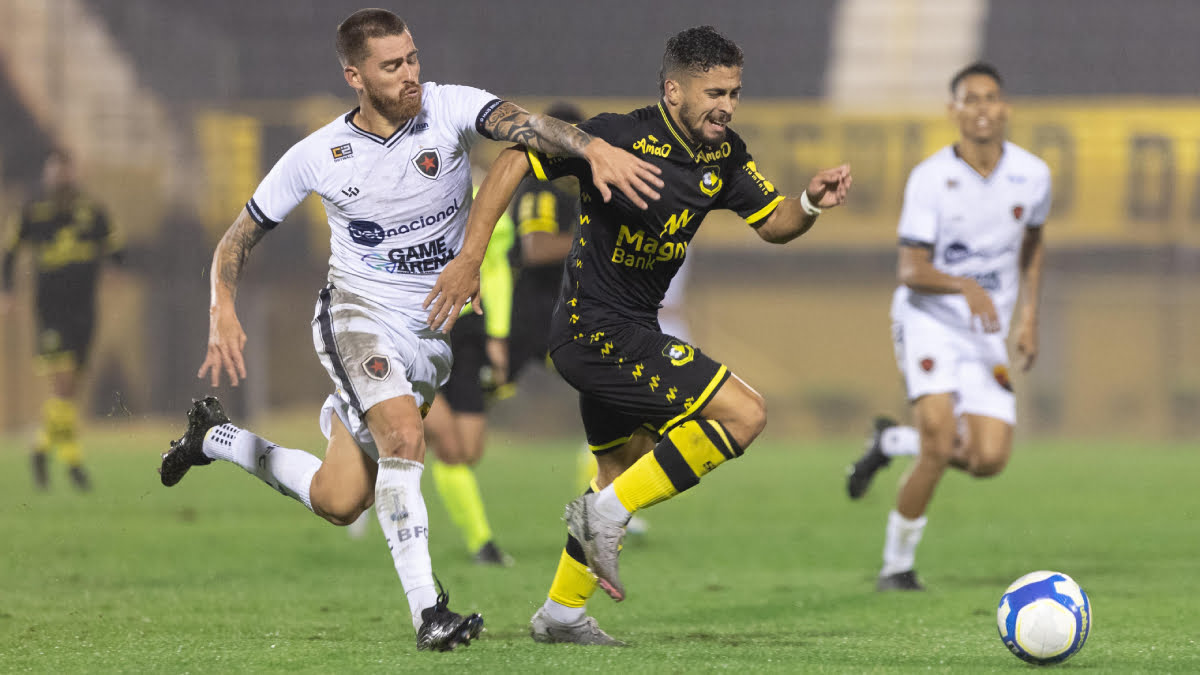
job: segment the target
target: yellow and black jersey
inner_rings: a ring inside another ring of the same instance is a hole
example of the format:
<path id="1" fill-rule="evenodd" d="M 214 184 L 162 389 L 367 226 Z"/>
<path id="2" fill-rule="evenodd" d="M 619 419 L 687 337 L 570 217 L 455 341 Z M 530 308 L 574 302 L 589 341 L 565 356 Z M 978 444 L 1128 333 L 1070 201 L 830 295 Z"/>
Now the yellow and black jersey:
<path id="1" fill-rule="evenodd" d="M 640 210 L 615 189 L 611 201 L 604 203 L 592 180 L 589 164 L 580 157 L 550 156 L 532 151 L 527 153 L 534 174 L 543 181 L 574 174 L 580 181 L 580 227 L 568 260 L 552 327 L 552 347 L 598 328 L 632 321 L 655 328 L 659 306 L 701 222 L 710 210 L 731 209 L 753 226 L 761 225 L 783 199 L 773 184 L 761 175 L 740 136 L 728 129 L 725 140 L 717 146 L 689 144 L 662 103 L 625 114 L 603 114 L 579 124 L 579 128 L 660 167 L 664 184 L 659 201 L 650 201 L 649 210 Z"/>
<path id="2" fill-rule="evenodd" d="M 119 257 L 120 247 L 105 210 L 93 200 L 78 192 L 66 195 L 43 196 L 28 202 L 12 220 L 4 246 L 2 276 L 4 290 L 12 290 L 15 256 L 21 246 L 32 248 L 37 281 L 36 288 L 38 304 L 65 302 L 73 306 L 78 299 L 90 299 L 93 295 L 100 264 L 106 258 Z"/>

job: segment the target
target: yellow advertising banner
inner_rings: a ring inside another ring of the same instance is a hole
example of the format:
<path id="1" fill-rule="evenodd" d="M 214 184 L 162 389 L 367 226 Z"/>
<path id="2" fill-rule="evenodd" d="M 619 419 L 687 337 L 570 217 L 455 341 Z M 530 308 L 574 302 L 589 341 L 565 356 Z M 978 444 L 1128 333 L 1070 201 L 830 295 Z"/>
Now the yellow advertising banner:
<path id="1" fill-rule="evenodd" d="M 1200 244 L 1200 101 L 1052 100 L 1013 101 L 1009 139 L 1045 159 L 1053 172 L 1054 200 L 1046 234 L 1051 244 L 1120 245 Z M 745 138 L 761 172 L 788 194 L 797 195 L 817 169 L 850 162 L 855 180 L 850 200 L 840 212 L 830 213 L 806 239 L 805 246 L 851 247 L 892 245 L 907 174 L 916 163 L 956 138 L 957 130 L 942 109 L 925 114 L 883 110 L 867 113 L 838 112 L 818 103 L 747 100 L 738 108 L 732 127 Z M 293 128 L 297 140 L 349 108 L 348 101 L 322 97 L 300 103 L 254 104 L 250 112 L 199 115 L 196 122 L 207 168 L 223 167 L 209 176 L 225 174 L 225 179 L 211 182 L 213 215 L 226 223 L 231 205 L 244 203 L 255 183 L 241 170 L 232 181 L 228 167 L 269 167 L 277 158 L 242 156 L 260 149 L 248 118 L 257 118 L 260 125 Z M 758 238 L 731 213 L 714 213 L 701 235 L 704 240 L 735 246 L 753 244 Z M 651 99 L 574 99 L 586 114 L 630 110 L 651 103 Z M 316 201 L 305 211 L 314 222 L 314 236 L 322 238 L 323 214 Z M 539 111 L 554 99 L 515 97 L 527 109 Z M 499 143 L 482 143 L 475 155 L 485 162 L 502 147 Z"/>

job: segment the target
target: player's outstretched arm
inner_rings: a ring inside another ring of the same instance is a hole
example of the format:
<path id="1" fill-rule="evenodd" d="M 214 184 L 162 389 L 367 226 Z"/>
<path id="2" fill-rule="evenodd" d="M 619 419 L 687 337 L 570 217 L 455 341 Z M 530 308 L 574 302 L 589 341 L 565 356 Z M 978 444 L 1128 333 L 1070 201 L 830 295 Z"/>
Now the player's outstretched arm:
<path id="1" fill-rule="evenodd" d="M 821 210 L 838 206 L 844 203 L 848 191 L 852 183 L 852 178 L 849 165 L 842 165 L 837 167 L 820 171 L 810 181 L 801 197 L 785 199 L 757 230 L 760 237 L 767 242 L 780 244 L 788 242 L 804 234 L 813 226 Z"/>
<path id="2" fill-rule="evenodd" d="M 210 377 L 211 386 L 219 386 L 222 371 L 228 374 L 231 385 L 236 386 L 247 377 L 242 353 L 247 339 L 236 315 L 234 304 L 238 282 L 249 252 L 266 234 L 266 230 L 256 223 L 244 208 L 219 242 L 214 253 L 210 276 L 211 295 L 209 340 L 205 359 L 198 372 L 198 378 Z"/>
<path id="3" fill-rule="evenodd" d="M 594 182 L 604 201 L 608 202 L 612 196 L 610 186 L 618 188 L 637 208 L 646 209 L 648 205 L 643 197 L 656 200 L 660 197 L 656 189 L 665 186 L 659 177 L 660 169 L 628 152 L 614 147 L 602 139 L 590 135 L 570 124 L 545 115 L 533 114 L 510 102 L 505 102 L 489 115 L 483 127 L 497 140 L 512 141 L 546 154 L 565 154 L 585 158 L 591 166 Z"/>
<path id="4" fill-rule="evenodd" d="M 480 267 L 496 224 L 507 208 L 521 181 L 530 169 L 523 150 L 519 148 L 510 148 L 501 152 L 487 173 L 473 201 L 468 217 L 462 250 L 443 269 L 422 306 L 429 310 L 428 324 L 431 328 L 448 333 L 452 328 L 465 304 L 478 296 L 480 285 Z M 482 310 L 476 302 L 473 306 L 477 314 Z"/>
<path id="5" fill-rule="evenodd" d="M 1021 357 L 1021 367 L 1023 371 L 1031 370 L 1038 354 L 1038 316 L 1042 265 L 1044 249 L 1042 233 L 1043 227 L 1027 227 L 1022 242 L 1019 262 L 1021 274 L 1021 284 L 1020 321 L 1017 332 L 1016 350 Z"/>

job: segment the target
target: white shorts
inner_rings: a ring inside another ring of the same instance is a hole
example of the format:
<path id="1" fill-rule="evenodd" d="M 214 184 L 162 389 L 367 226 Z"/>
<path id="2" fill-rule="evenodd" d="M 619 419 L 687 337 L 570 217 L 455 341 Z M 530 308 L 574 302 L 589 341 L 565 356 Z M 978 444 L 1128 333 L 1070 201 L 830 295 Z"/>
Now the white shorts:
<path id="1" fill-rule="evenodd" d="M 892 337 L 898 367 L 905 380 L 909 400 L 914 401 L 923 395 L 939 393 L 954 393 L 956 400 L 956 414 L 973 414 L 999 419 L 1011 425 L 1016 423 L 1016 405 L 1008 369 L 1006 336 L 1002 333 L 967 332 L 949 328 L 925 313 L 905 305 L 897 305 L 892 312 Z"/>
<path id="2" fill-rule="evenodd" d="M 321 411 L 320 426 L 326 437 L 330 437 L 333 414 L 339 417 L 364 451 L 378 459 L 378 452 L 362 415 L 382 400 L 412 395 L 423 414 L 433 402 L 436 393 L 449 376 L 452 360 L 450 344 L 446 334 L 429 330 L 418 334 L 409 329 L 405 317 L 380 304 L 329 285 L 320 292 L 312 324 L 314 345 L 319 358 L 335 385 L 335 393 L 328 397 Z"/>

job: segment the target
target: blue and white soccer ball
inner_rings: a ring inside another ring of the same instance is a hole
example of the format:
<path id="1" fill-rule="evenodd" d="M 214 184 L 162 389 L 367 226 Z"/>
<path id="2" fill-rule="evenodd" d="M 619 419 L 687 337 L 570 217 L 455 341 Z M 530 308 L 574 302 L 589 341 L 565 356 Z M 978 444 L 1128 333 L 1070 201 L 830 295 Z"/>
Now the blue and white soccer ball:
<path id="1" fill-rule="evenodd" d="M 1039 665 L 1049 665 L 1063 662 L 1079 651 L 1086 641 L 1092 621 L 1090 602 L 1082 588 L 1068 575 L 1051 571 L 1036 571 L 1022 576 L 1009 586 L 1000 600 L 997 615 L 1000 638 L 1013 654 L 1025 661 Z"/>

